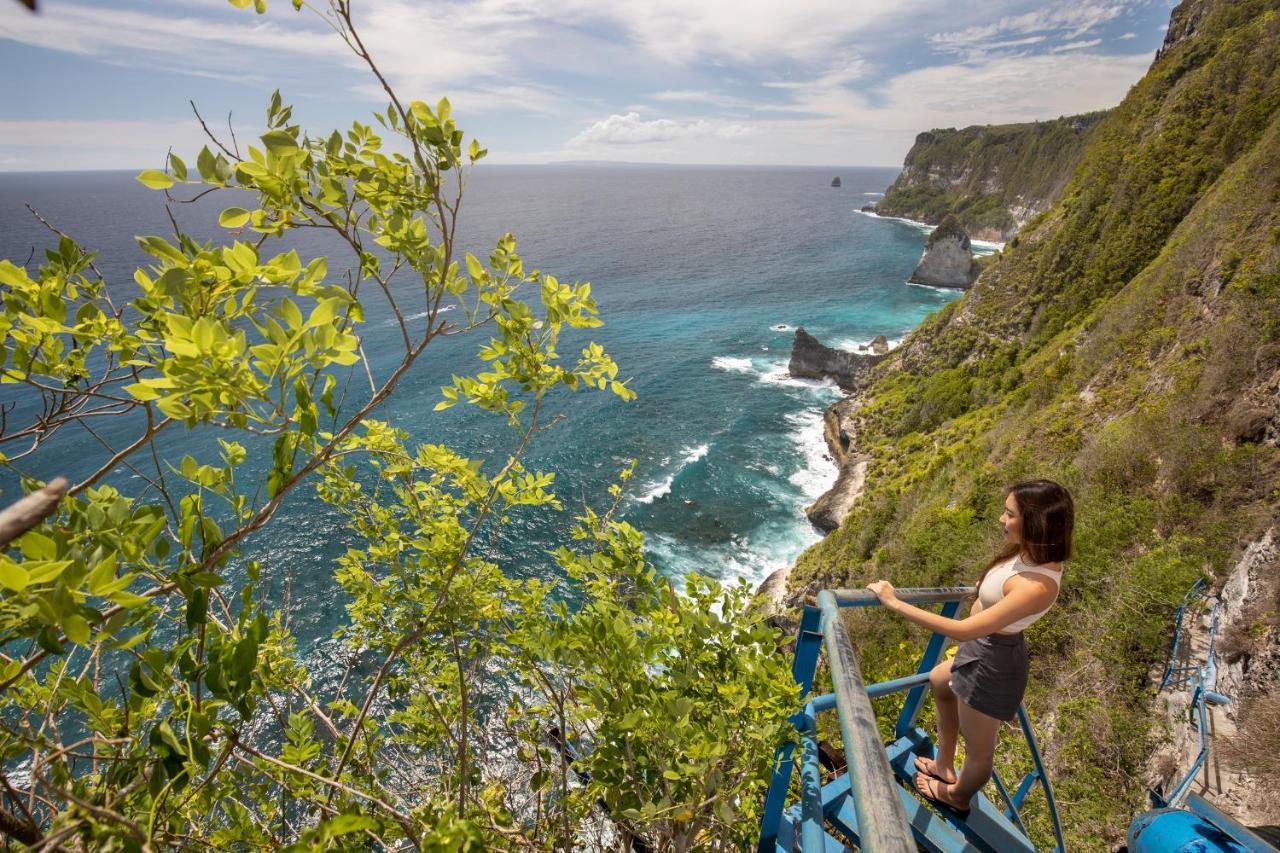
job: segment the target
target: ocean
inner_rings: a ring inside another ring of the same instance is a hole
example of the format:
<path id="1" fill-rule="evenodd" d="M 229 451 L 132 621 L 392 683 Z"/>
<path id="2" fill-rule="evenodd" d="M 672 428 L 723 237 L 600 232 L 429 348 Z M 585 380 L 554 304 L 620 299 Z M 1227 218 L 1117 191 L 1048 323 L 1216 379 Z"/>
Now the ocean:
<path id="1" fill-rule="evenodd" d="M 912 223 L 860 214 L 892 182 L 897 170 L 881 168 L 735 168 L 578 165 L 526 167 L 481 165 L 469 180 L 460 221 L 462 245 L 484 258 L 503 232 L 515 232 L 525 263 L 568 281 L 591 281 L 605 326 L 563 340 L 561 354 L 572 355 L 589 339 L 605 345 L 639 396 L 629 404 L 602 392 L 564 392 L 551 401 L 548 414 L 564 417 L 534 440 L 528 467 L 553 471 L 564 509 L 517 512 L 500 535 L 485 538 L 483 552 L 515 574 L 542 576 L 557 570 L 549 555 L 583 503 L 604 509 L 607 488 L 630 458 L 637 465 L 619 514 L 646 534 L 649 555 L 659 570 L 677 581 L 693 570 L 731 582 L 742 577 L 755 585 L 819 538 L 802 510 L 833 483 L 837 472 L 822 440 L 821 411 L 840 396 L 833 383 L 791 379 L 786 369 L 795 329 L 802 326 L 829 346 L 864 347 L 879 334 L 894 342 L 959 293 L 904 284 L 920 256 L 928 229 Z M 148 260 L 133 241 L 135 235 L 170 233 L 161 195 L 139 186 L 130 172 L 0 174 L 0 256 L 20 264 L 57 240 L 26 211 L 24 203 L 94 251 L 118 302 L 133 290 L 132 271 Z M 290 585 L 289 605 L 301 645 L 324 640 L 344 618 L 335 602 L 332 560 L 348 543 L 338 515 L 305 486 L 294 491 L 273 523 L 245 546 L 278 592 Z M 482 369 L 474 354 L 488 335 L 439 341 L 431 346 L 376 417 L 392 421 L 421 442 L 443 442 L 498 469 L 517 439 L 500 419 L 464 406 L 433 413 L 449 375 Z M 24 465 L 38 477 L 83 476 L 109 455 L 97 438 L 67 429 Z M 397 359 L 398 335 L 374 291 L 369 290 L 364 343 L 374 375 L 385 374 Z M 224 196 L 177 209 L 180 223 L 199 239 L 218 239 L 217 213 L 236 201 Z M 214 462 L 217 449 L 211 434 L 171 430 L 161 436 L 161 453 L 175 460 L 185 453 Z M 315 231 L 289 238 L 304 258 L 329 253 L 331 278 L 350 263 L 335 241 Z M 102 440 L 119 447 L 133 428 L 123 422 L 98 429 Z M 14 474 L 0 472 L 5 502 L 18 492 Z M 3 385 L 0 402 L 24 403 L 14 385 Z M 124 467 L 112 474 L 117 486 L 137 491 Z"/>

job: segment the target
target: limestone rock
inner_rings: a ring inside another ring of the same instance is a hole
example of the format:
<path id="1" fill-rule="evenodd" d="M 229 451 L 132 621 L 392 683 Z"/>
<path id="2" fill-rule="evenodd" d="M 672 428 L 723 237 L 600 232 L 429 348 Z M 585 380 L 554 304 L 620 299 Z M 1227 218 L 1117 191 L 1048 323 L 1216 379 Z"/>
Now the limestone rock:
<path id="1" fill-rule="evenodd" d="M 914 283 L 934 286 L 967 289 L 976 277 L 976 266 L 971 250 L 971 241 L 954 217 L 948 215 L 930 235 L 921 259 L 908 281 Z"/>
<path id="2" fill-rule="evenodd" d="M 851 458 L 842 465 L 836 483 L 805 510 L 806 515 L 814 526 L 826 533 L 836 530 L 849 513 L 864 487 L 869 457 L 858 455 Z"/>
<path id="3" fill-rule="evenodd" d="M 792 377 L 814 379 L 831 378 L 844 390 L 853 391 L 865 383 L 870 370 L 883 356 L 871 354 L 861 354 L 825 347 L 802 327 L 796 330 L 788 371 Z"/>

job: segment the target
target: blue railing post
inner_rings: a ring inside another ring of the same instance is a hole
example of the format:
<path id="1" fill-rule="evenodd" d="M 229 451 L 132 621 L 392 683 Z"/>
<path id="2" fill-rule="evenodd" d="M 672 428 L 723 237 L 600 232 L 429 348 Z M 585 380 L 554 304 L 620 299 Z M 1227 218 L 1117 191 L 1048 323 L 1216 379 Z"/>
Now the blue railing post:
<path id="1" fill-rule="evenodd" d="M 807 705 L 803 714 L 804 719 L 801 734 L 802 753 L 801 770 L 801 851 L 819 851 L 825 848 L 819 752 L 815 716 L 811 705 Z"/>
<path id="2" fill-rule="evenodd" d="M 778 832 L 794 765 L 794 742 L 789 741 L 776 749 L 771 780 L 767 793 L 762 817 L 759 853 L 772 853 L 776 849 Z M 805 606 L 797 634 L 792 671 L 793 678 L 800 689 L 800 698 L 803 702 L 811 690 L 821 648 L 821 613 L 816 607 Z M 797 714 L 791 719 L 798 729 L 804 725 L 803 714 Z"/>
<path id="3" fill-rule="evenodd" d="M 907 695 L 895 727 L 895 736 L 900 738 L 905 736 L 914 728 L 924 701 L 926 685 L 922 684 L 911 689 Z M 940 634 L 935 633 L 931 636 L 916 673 L 921 674 L 929 672 L 939 663 L 947 638 Z M 954 618 L 959 609 L 960 601 L 948 601 L 943 604 L 941 615 L 947 618 Z"/>
<path id="4" fill-rule="evenodd" d="M 1057 846 L 1056 850 L 1060 853 L 1066 849 L 1055 799 L 1052 792 L 1052 786 L 1048 779 L 1034 733 L 1023 705 L 1019 704 L 1017 713 L 1020 725 L 1022 729 L 1031 754 L 1035 773 L 1039 779 L 1042 788 L 1045 794 Z"/>

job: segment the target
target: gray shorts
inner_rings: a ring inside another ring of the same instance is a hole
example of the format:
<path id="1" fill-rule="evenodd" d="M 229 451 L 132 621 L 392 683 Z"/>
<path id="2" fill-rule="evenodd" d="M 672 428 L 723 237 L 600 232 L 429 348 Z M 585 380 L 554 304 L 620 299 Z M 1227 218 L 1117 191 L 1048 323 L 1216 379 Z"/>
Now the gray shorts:
<path id="1" fill-rule="evenodd" d="M 961 643 L 952 661 L 950 686 L 960 700 L 973 709 L 1000 720 L 1010 720 L 1014 718 L 1024 695 L 1029 673 L 1029 660 L 1023 634 L 1019 633 L 1009 635 L 993 634 Z"/>

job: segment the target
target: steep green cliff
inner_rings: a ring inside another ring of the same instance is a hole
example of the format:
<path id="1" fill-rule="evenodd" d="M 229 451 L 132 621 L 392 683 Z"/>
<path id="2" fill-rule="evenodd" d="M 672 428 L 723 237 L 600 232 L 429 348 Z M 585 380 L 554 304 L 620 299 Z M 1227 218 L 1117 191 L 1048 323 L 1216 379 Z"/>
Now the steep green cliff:
<path id="1" fill-rule="evenodd" d="M 1057 607 L 1029 632 L 1033 672 L 1027 706 L 1037 725 L 1074 849 L 1107 849 L 1122 838 L 1131 816 L 1144 807 L 1143 763 L 1155 742 L 1149 671 L 1163 662 L 1175 603 L 1196 576 L 1219 573 L 1246 543 L 1275 521 L 1280 503 L 1280 156 L 1280 18 L 1275 0 L 1188 0 L 1173 11 L 1169 38 L 1149 72 L 1094 129 L 1057 204 L 1032 220 L 963 297 L 931 317 L 876 369 L 864 396 L 857 448 L 871 457 L 866 491 L 842 526 L 803 555 L 792 577 L 793 588 L 815 582 L 856 587 L 882 576 L 907 587 L 971 581 L 998 544 L 1002 485 L 1031 476 L 1058 479 L 1074 492 L 1077 509 L 1076 545 Z M 902 674 L 921 637 L 901 620 L 875 612 L 855 626 L 869 680 Z M 1016 738 L 1005 737 L 998 758 L 1008 780 L 1028 768 Z M 1044 833 L 1043 815 L 1033 818 L 1033 831 Z"/>
<path id="2" fill-rule="evenodd" d="M 935 224 L 951 212 L 973 238 L 1006 241 L 1031 217 L 1047 208 L 1058 198 L 1085 150 L 1088 140 L 1106 112 L 1098 112 L 1046 121 L 1004 125 L 938 129 L 919 134 L 904 163 L 904 169 L 874 209 L 883 215 L 901 216 Z"/>

